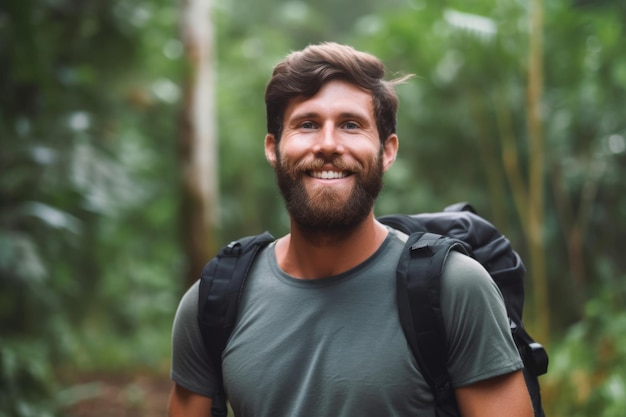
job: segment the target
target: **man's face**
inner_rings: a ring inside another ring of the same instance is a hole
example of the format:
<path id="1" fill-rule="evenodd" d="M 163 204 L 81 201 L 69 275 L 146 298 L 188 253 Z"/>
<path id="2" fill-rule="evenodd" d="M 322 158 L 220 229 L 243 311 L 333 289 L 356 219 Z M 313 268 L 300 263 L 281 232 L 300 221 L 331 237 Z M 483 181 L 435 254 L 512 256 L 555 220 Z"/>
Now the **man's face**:
<path id="1" fill-rule="evenodd" d="M 333 80 L 324 85 L 315 96 L 308 98 L 297 98 L 291 101 L 285 110 L 283 131 L 279 144 L 270 134 L 266 139 L 266 155 L 275 169 L 278 184 L 292 219 L 302 228 L 319 231 L 340 231 L 352 229 L 362 222 L 372 211 L 374 202 L 382 187 L 383 172 L 392 164 L 397 148 L 397 139 L 394 134 L 385 146 L 381 145 L 374 115 L 371 94 L 343 80 Z"/>

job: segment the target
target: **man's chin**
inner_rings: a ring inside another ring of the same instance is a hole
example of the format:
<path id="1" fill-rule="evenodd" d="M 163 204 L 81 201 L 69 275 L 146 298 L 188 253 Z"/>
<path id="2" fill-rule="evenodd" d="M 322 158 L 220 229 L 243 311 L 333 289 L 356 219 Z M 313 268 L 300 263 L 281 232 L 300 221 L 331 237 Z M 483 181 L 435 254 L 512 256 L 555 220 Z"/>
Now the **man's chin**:
<path id="1" fill-rule="evenodd" d="M 311 231 L 334 233 L 339 232 L 344 233 L 357 227 L 367 216 L 371 210 L 371 205 L 364 204 L 357 206 L 346 197 L 344 201 L 332 200 L 327 200 L 322 204 L 315 204 L 311 203 L 298 207 L 293 207 L 290 211 L 291 216 L 298 225 L 302 228 Z"/>

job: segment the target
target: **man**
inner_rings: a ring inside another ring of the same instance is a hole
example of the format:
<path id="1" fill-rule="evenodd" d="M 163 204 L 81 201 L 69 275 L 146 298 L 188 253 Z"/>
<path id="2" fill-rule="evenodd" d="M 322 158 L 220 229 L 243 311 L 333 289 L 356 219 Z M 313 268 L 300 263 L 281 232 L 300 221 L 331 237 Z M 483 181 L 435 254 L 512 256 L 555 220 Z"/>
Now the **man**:
<path id="1" fill-rule="evenodd" d="M 398 149 L 398 138 L 395 131 L 398 100 L 393 86 L 405 79 L 385 81 L 383 64 L 373 56 L 336 43 L 322 43 L 291 54 L 276 66 L 265 93 L 268 133 L 265 138 L 265 156 L 275 170 L 277 181 L 290 215 L 290 232 L 259 253 L 249 273 L 239 309 L 237 323 L 223 355 L 224 385 L 236 417 L 282 417 L 435 416 L 432 395 L 410 351 L 400 325 L 395 300 L 395 270 L 406 236 L 377 222 L 372 209 L 382 185 L 383 173 L 393 165 Z M 446 264 L 442 278 L 442 302 L 449 347 L 449 370 L 463 417 L 531 417 L 533 412 L 521 370 L 521 361 L 512 341 L 501 295 L 483 267 L 470 258 L 453 251 Z M 169 416 L 210 416 L 215 378 L 200 335 L 196 318 L 198 291 L 196 284 L 183 297 L 174 322 L 172 376 L 175 385 L 170 399 Z"/>

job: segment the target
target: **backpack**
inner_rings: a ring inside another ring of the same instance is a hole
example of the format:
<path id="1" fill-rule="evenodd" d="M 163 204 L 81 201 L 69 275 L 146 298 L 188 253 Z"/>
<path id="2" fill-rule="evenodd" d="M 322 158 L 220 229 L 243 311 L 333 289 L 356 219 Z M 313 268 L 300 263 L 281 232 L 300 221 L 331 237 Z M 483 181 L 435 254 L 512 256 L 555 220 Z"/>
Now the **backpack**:
<path id="1" fill-rule="evenodd" d="M 433 392 L 437 417 L 460 416 L 456 399 L 447 370 L 447 344 L 440 303 L 440 277 L 446 258 L 452 249 L 474 257 L 488 271 L 503 295 L 513 338 L 524 364 L 523 374 L 532 402 L 535 417 L 545 417 L 542 407 L 538 377 L 547 372 L 548 358 L 546 350 L 527 333 L 522 322 L 525 268 L 519 255 L 512 249 L 509 241 L 489 222 L 476 214 L 474 209 L 467 203 L 460 203 L 447 207 L 443 212 L 408 215 L 397 214 L 378 217 L 380 222 L 409 235 L 397 267 L 396 276 L 397 301 L 400 320 L 407 341 L 425 379 Z M 199 282 L 198 321 L 203 340 L 219 381 L 222 381 L 221 356 L 236 322 L 237 309 L 245 280 L 256 254 L 275 238 L 266 232 L 259 235 L 246 237 L 228 244 L 203 269 Z M 227 416 L 226 396 L 221 382 L 213 397 L 213 417 Z"/>

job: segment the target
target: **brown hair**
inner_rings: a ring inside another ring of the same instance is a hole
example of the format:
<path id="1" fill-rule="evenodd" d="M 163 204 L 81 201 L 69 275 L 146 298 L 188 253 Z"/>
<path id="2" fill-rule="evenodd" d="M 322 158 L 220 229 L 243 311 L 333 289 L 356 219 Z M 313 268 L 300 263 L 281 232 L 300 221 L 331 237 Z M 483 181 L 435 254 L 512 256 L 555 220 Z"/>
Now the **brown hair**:
<path id="1" fill-rule="evenodd" d="M 325 83 L 333 79 L 343 79 L 371 92 L 374 105 L 374 113 L 381 142 L 396 131 L 396 114 L 399 101 L 394 87 L 411 76 L 406 76 L 386 82 L 384 65 L 378 58 L 370 54 L 356 50 L 349 46 L 328 42 L 311 45 L 300 51 L 293 52 L 275 66 L 272 76 L 266 88 L 265 98 L 266 108 L 267 130 L 279 140 L 282 132 L 284 112 L 290 100 L 298 96 L 313 97 Z"/>

